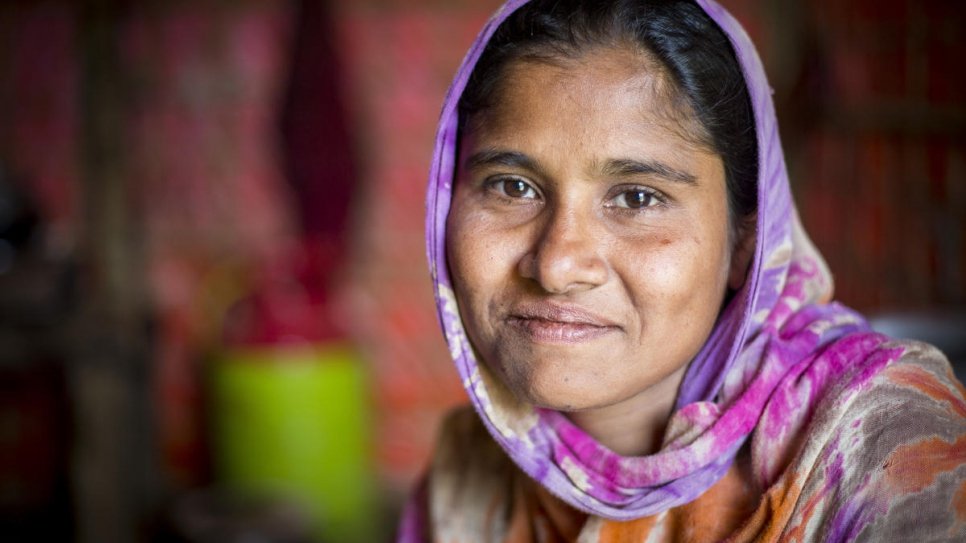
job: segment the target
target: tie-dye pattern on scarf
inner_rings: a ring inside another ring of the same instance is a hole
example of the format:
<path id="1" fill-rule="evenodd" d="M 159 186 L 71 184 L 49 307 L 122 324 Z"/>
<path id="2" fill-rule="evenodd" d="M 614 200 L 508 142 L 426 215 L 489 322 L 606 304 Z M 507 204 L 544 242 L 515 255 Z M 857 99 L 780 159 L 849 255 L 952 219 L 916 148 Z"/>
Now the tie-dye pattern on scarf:
<path id="1" fill-rule="evenodd" d="M 747 281 L 720 316 L 711 336 L 687 370 L 661 449 L 654 455 L 622 458 L 596 442 L 560 413 L 520 404 L 475 356 L 465 333 L 446 267 L 445 229 L 455 171 L 458 102 L 473 67 L 497 26 L 526 1 L 511 0 L 494 15 L 469 51 L 446 98 L 439 125 L 428 190 L 427 247 L 440 318 L 453 360 L 480 420 L 516 466 L 560 499 L 597 520 L 626 521 L 658 515 L 700 497 L 729 471 L 739 450 L 750 441 L 753 476 L 765 499 L 736 540 L 768 540 L 776 518 L 782 518 L 780 533 L 816 534 L 816 516 L 803 515 L 799 502 L 805 483 L 789 474 L 791 464 L 825 470 L 820 483 L 811 482 L 812 513 L 843 478 L 856 478 L 855 470 L 868 470 L 854 449 L 867 441 L 836 442 L 848 434 L 804 439 L 805 432 L 833 432 L 847 416 L 853 429 L 862 424 L 861 416 L 877 412 L 861 410 L 870 381 L 911 350 L 923 350 L 873 333 L 860 315 L 830 300 L 833 286 L 827 267 L 801 227 L 792 200 L 769 87 L 759 57 L 743 29 L 722 7 L 710 0 L 697 1 L 730 38 L 744 73 L 756 118 L 759 154 L 757 246 Z M 500 540 L 500 522 L 490 509 L 484 522 L 438 517 L 460 515 L 454 499 L 435 512 L 427 511 L 425 491 L 432 492 L 432 481 L 415 496 L 401 526 L 400 541 L 422 541 L 433 531 L 437 541 Z M 821 514 L 822 540 L 850 540 L 891 506 L 884 493 L 849 504 L 847 496 L 839 496 L 833 519 Z M 940 385 L 919 386 L 941 396 L 960 414 L 943 442 L 953 448 L 937 448 L 959 460 L 946 462 L 954 481 L 964 479 L 963 392 Z M 868 477 L 852 489 L 884 489 L 885 479 Z M 793 523 L 786 509 L 798 511 L 799 524 Z M 472 487 L 473 477 L 464 474 L 461 486 Z M 481 484 L 478 502 L 491 500 Z M 959 497 L 966 509 L 966 486 Z M 446 500 L 443 491 L 431 501 Z M 465 460 L 464 472 L 475 462 Z"/>

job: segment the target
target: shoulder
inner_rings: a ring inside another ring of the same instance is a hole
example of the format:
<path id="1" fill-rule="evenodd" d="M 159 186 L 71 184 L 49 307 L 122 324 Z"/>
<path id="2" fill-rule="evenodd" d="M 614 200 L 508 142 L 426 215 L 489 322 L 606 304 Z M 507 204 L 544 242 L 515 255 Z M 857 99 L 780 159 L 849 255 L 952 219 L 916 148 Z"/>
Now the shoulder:
<path id="1" fill-rule="evenodd" d="M 954 442 L 966 436 L 966 389 L 956 380 L 950 364 L 940 351 L 928 344 L 905 340 L 894 340 L 883 344 L 883 349 L 902 349 L 900 357 L 877 373 L 857 394 L 849 406 L 843 423 L 855 424 L 860 421 L 866 441 L 880 444 L 887 447 L 938 439 Z"/>
<path id="2" fill-rule="evenodd" d="M 867 467 L 870 474 L 870 497 L 883 513 L 868 525 L 861 534 L 860 540 L 873 541 L 895 538 L 901 540 L 960 541 L 966 538 L 966 391 L 956 379 L 948 362 L 941 352 L 926 343 L 897 341 L 906 350 L 900 358 L 877 375 L 869 389 L 857 399 L 853 412 L 862 417 Z"/>
<path id="3" fill-rule="evenodd" d="M 862 359 L 840 361 L 847 367 L 821 392 L 821 386 L 812 390 L 821 396 L 817 400 L 808 433 L 842 446 L 850 442 L 859 448 L 850 452 L 871 454 L 884 447 L 893 447 L 927 438 L 954 440 L 966 433 L 966 388 L 956 380 L 951 366 L 945 356 L 933 346 L 917 341 L 892 339 L 878 342 L 878 347 L 862 351 Z M 884 364 L 874 362 L 877 358 L 888 362 Z"/>
<path id="4" fill-rule="evenodd" d="M 834 418 L 815 425 L 813 439 L 822 444 L 815 463 L 808 471 L 803 494 L 821 498 L 823 531 L 830 540 L 895 541 L 952 541 L 966 534 L 966 391 L 955 378 L 950 365 L 940 351 L 925 343 L 891 340 L 882 344 L 881 349 L 900 350 L 900 356 L 847 395 L 827 399 L 838 404 Z"/>

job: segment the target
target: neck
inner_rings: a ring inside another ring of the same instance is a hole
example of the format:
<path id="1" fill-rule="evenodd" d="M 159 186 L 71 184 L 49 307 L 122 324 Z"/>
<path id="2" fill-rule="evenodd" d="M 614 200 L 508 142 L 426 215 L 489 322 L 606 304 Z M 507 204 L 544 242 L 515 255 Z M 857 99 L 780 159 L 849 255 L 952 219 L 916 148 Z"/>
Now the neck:
<path id="1" fill-rule="evenodd" d="M 580 428 L 604 446 L 622 456 L 641 456 L 655 453 L 660 447 L 666 426 L 676 399 L 678 388 L 686 370 L 686 365 L 664 379 L 634 396 L 612 405 L 568 413 L 568 417 Z"/>

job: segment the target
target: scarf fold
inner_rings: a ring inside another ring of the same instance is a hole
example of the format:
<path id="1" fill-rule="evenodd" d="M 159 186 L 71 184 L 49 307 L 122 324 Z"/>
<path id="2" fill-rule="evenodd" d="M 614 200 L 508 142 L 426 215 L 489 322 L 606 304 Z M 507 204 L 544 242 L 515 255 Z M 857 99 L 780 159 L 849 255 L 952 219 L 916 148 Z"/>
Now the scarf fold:
<path id="1" fill-rule="evenodd" d="M 475 64 L 497 27 L 526 1 L 510 0 L 489 20 L 465 58 L 446 97 L 439 124 L 427 195 L 427 249 L 440 321 L 452 358 L 476 411 L 490 433 L 519 468 L 565 502 L 582 511 L 613 520 L 627 520 L 657 514 L 695 499 L 722 477 L 754 429 L 765 428 L 753 446 L 760 450 L 775 449 L 776 460 L 757 473 L 763 488 L 776 477 L 794 431 L 826 390 L 844 379 L 856 387 L 903 353 L 898 349 L 887 350 L 882 356 L 870 356 L 886 339 L 872 332 L 859 314 L 831 302 L 832 284 L 829 270 L 801 227 L 792 201 L 770 90 L 756 51 L 742 28 L 722 7 L 710 0 L 697 1 L 730 39 L 747 84 L 756 122 L 759 159 L 757 245 L 745 284 L 724 309 L 704 347 L 687 368 L 661 450 L 649 456 L 622 457 L 602 446 L 560 413 L 521 404 L 476 357 L 463 328 L 446 265 L 445 229 L 454 180 L 457 150 L 458 102 Z"/>

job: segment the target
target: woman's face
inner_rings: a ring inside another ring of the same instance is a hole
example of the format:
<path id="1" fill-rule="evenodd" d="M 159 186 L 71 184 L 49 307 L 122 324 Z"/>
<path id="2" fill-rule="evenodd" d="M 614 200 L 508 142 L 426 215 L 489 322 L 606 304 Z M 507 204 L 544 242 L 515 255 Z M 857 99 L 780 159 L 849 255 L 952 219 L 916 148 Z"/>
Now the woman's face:
<path id="1" fill-rule="evenodd" d="M 448 263 L 467 334 L 481 358 L 522 401 L 564 411 L 590 410 L 641 401 L 670 408 L 685 368 L 707 339 L 721 307 L 731 269 L 725 177 L 721 157 L 683 137 L 692 119 L 673 119 L 667 95 L 654 92 L 666 82 L 641 53 L 622 49 L 595 49 L 575 59 L 556 62 L 516 61 L 507 66 L 493 106 L 476 116 L 461 141 L 457 179 L 447 226 Z"/>

